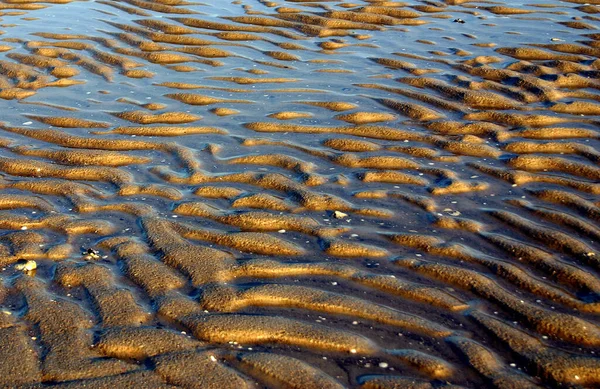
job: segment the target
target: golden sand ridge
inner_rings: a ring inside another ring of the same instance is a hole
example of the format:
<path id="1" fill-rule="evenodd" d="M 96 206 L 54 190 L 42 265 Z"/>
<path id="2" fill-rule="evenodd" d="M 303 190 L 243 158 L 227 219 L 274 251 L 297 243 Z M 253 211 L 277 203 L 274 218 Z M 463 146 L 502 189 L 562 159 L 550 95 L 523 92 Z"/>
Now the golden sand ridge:
<path id="1" fill-rule="evenodd" d="M 600 92 L 599 2 L 571 0 L 521 4 L 448 0 L 269 1 L 195 2 L 184 0 L 0 0 L 0 101 L 3 113 L 0 129 L 0 388 L 362 388 L 591 388 L 600 386 Z"/>

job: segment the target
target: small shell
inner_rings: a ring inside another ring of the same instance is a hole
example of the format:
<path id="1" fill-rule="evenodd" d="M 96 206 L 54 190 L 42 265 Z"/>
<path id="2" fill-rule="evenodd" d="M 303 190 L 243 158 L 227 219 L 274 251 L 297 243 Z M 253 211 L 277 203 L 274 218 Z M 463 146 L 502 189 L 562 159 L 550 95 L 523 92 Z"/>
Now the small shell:
<path id="1" fill-rule="evenodd" d="M 334 211 L 333 216 L 337 219 L 342 219 L 348 216 L 348 214 L 338 211 Z"/>

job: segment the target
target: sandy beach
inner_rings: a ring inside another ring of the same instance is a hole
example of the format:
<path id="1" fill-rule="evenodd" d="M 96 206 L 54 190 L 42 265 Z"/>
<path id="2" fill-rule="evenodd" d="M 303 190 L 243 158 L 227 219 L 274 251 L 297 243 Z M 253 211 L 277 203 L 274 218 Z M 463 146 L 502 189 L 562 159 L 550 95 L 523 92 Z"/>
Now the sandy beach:
<path id="1" fill-rule="evenodd" d="M 600 0 L 471 1 L 218 0 L 0 0 L 0 388 L 203 388 L 389 389 L 410 388 L 600 388 Z"/>

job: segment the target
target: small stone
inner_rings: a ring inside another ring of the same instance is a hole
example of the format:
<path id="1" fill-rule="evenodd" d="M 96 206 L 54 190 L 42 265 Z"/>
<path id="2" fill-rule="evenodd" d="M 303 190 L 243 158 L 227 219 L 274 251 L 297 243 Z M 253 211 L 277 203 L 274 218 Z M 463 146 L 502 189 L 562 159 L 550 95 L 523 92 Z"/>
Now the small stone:
<path id="1" fill-rule="evenodd" d="M 380 362 L 379 365 L 380 368 L 386 368 L 390 365 L 388 363 L 384 362 Z"/>
<path id="2" fill-rule="evenodd" d="M 15 265 L 15 269 L 21 271 L 25 272 L 29 272 L 35 270 L 37 267 L 37 263 L 33 260 L 28 260 L 23 262 L 22 262 Z"/>
<path id="3" fill-rule="evenodd" d="M 453 20 L 454 23 L 458 23 L 462 24 L 467 23 L 462 19 L 458 18 Z"/>

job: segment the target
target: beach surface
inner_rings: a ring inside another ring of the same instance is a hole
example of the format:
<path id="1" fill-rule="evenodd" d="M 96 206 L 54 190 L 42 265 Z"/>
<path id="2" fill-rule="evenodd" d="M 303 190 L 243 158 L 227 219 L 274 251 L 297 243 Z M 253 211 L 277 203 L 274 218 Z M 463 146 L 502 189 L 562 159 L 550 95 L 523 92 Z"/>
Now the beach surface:
<path id="1" fill-rule="evenodd" d="M 452 0 L 429 1 L 173 0 L 0 0 L 0 388 L 363 388 L 477 388 L 600 387 L 600 0 L 488 1 Z"/>

